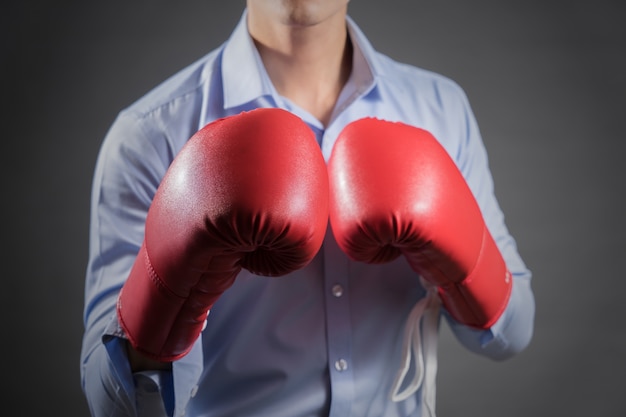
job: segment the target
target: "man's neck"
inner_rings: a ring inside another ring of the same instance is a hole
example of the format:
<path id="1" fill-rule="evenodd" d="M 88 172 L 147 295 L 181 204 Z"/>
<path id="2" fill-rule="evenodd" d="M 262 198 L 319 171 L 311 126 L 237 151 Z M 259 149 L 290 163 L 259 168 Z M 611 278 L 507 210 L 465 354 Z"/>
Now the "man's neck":
<path id="1" fill-rule="evenodd" d="M 316 25 L 306 26 L 298 26 L 279 24 L 269 25 L 262 21 L 249 20 L 249 29 L 271 80 L 279 94 L 287 98 L 313 115 L 326 126 L 329 122 L 338 97 L 350 74 L 352 62 L 352 49 L 347 33 L 345 15 L 338 15 Z"/>

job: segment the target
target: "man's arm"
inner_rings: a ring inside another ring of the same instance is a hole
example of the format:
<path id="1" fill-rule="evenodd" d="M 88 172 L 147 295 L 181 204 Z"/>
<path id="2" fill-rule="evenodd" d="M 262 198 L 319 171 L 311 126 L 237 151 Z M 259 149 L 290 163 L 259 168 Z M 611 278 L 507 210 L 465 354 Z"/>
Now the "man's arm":
<path id="1" fill-rule="evenodd" d="M 136 398 L 140 397 L 159 404 L 160 398 L 138 395 L 132 371 L 146 368 L 148 364 L 141 361 L 130 366 L 125 336 L 119 327 L 115 313 L 117 295 L 130 270 L 143 238 L 145 217 L 150 203 L 168 164 L 163 152 L 155 147 L 149 137 L 158 138 L 141 118 L 125 111 L 115 120 L 105 138 L 98 156 L 92 185 L 89 258 L 85 284 L 84 332 L 81 359 L 81 374 L 84 393 L 93 416 L 137 416 L 140 409 L 155 407 L 138 406 Z"/>

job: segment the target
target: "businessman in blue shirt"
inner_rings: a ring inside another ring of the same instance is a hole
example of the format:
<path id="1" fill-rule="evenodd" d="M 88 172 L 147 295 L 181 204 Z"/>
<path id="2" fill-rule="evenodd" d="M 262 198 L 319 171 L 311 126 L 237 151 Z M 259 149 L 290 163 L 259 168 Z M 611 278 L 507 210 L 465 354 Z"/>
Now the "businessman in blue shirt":
<path id="1" fill-rule="evenodd" d="M 103 141 L 95 169 L 91 202 L 90 247 L 86 281 L 81 372 L 83 388 L 93 416 L 387 416 L 434 416 L 437 330 L 442 316 L 462 345 L 474 352 L 500 361 L 523 351 L 532 338 L 534 311 L 531 274 L 518 253 L 495 196 L 486 151 L 464 90 L 444 76 L 395 61 L 375 50 L 348 14 L 348 0 L 248 0 L 242 17 L 227 42 L 153 89 L 119 114 Z M 378 244 L 363 243 L 373 235 L 399 234 L 395 196 L 427 218 L 404 246 L 362 257 Z M 364 223 L 347 215 L 369 213 L 382 200 L 393 218 L 384 228 L 374 215 Z M 353 234 L 352 223 L 366 224 L 367 236 Z M 268 241 L 249 243 L 262 235 L 282 251 L 270 253 Z M 417 182 L 431 194 L 409 193 Z M 397 163 L 377 167 L 390 153 Z M 244 221 L 241 213 L 257 209 L 261 212 Z M 402 148 L 386 136 L 403 136 Z M 372 179 L 365 185 L 358 180 L 367 171 Z M 225 226 L 224 213 L 237 219 Z"/>

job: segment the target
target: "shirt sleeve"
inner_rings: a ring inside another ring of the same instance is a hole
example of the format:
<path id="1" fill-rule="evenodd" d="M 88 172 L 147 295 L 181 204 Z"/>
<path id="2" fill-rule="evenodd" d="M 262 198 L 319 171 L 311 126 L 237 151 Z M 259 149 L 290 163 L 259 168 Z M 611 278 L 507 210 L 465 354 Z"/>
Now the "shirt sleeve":
<path id="1" fill-rule="evenodd" d="M 516 243 L 505 223 L 505 218 L 495 195 L 493 178 L 488 163 L 488 156 L 477 123 L 466 96 L 461 90 L 461 105 L 464 120 L 459 124 L 463 140 L 459 146 L 456 157 L 459 166 L 480 207 L 487 226 L 502 254 L 513 278 L 512 293 L 504 313 L 490 329 L 484 331 L 473 329 L 458 323 L 446 313 L 445 315 L 455 335 L 462 344 L 473 352 L 498 360 L 509 358 L 523 350 L 530 342 L 533 333 L 535 306 L 534 296 L 531 287 L 531 271 L 527 268 L 518 251 Z"/>
<path id="2" fill-rule="evenodd" d="M 115 308 L 118 294 L 131 268 L 142 241 L 146 214 L 159 183 L 169 165 L 171 153 L 162 134 L 154 130 L 154 123 L 146 123 L 143 117 L 130 113 L 120 113 L 107 134 L 99 153 L 92 185 L 89 258 L 85 284 L 84 334 L 81 356 L 81 375 L 83 388 L 92 416 L 160 416 L 171 415 L 173 406 L 169 400 L 173 397 L 172 375 L 167 373 L 132 373 L 129 365 L 123 340 L 125 336 L 118 323 Z"/>

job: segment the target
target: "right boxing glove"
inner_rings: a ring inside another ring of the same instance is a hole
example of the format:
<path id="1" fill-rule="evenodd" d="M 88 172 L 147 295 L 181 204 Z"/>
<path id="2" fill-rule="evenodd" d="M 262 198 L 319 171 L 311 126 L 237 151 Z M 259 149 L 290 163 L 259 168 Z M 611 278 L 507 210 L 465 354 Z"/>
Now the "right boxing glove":
<path id="1" fill-rule="evenodd" d="M 188 353 L 201 331 L 209 310 L 221 294 L 231 286 L 242 267 L 257 275 L 280 276 L 301 268 L 310 262 L 321 246 L 328 222 L 328 180 L 325 162 L 312 131 L 301 119 L 284 110 L 264 108 L 221 119 L 207 125 L 193 136 L 175 158 L 158 188 L 147 215 L 144 240 L 128 278 L 118 297 L 117 310 L 119 321 L 133 348 L 145 356 L 160 361 L 173 361 Z"/>

